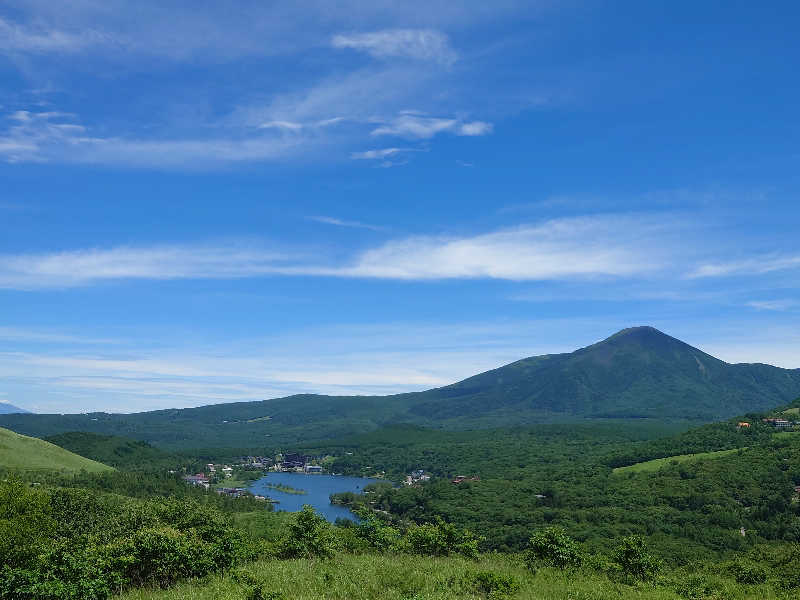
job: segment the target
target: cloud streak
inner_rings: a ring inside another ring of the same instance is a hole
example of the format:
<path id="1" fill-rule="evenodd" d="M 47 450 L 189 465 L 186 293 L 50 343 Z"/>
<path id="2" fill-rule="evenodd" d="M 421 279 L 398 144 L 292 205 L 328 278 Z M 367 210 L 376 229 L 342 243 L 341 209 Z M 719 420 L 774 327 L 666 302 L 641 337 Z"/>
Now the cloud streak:
<path id="1" fill-rule="evenodd" d="M 107 43 L 108 37 L 89 29 L 77 34 L 48 27 L 36 28 L 11 22 L 0 17 L 0 52 L 12 53 L 17 52 L 39 53 L 60 52 L 71 53 L 81 51 L 89 47 L 103 43 Z"/>
<path id="2" fill-rule="evenodd" d="M 378 58 L 404 58 L 435 62 L 446 65 L 450 65 L 457 60 L 457 54 L 452 48 L 446 35 L 438 31 L 429 29 L 390 29 L 373 32 L 335 35 L 330 42 L 334 48 L 343 48 L 359 50 Z"/>
<path id="3" fill-rule="evenodd" d="M 386 228 L 357 221 L 345 220 L 327 216 L 312 216 L 307 219 L 320 223 L 342 227 L 365 229 L 376 231 L 385 231 Z"/>
<path id="4" fill-rule="evenodd" d="M 738 261 L 709 263 L 700 266 L 689 274 L 689 278 L 721 277 L 743 275 L 760 275 L 775 272 L 800 268 L 800 255 L 767 255 Z"/>
<path id="5" fill-rule="evenodd" d="M 435 118 L 412 114 L 403 114 L 391 119 L 361 119 L 338 117 L 306 121 L 274 119 L 260 122 L 253 127 L 232 127 L 225 132 L 225 136 L 206 138 L 133 139 L 124 137 L 101 137 L 94 135 L 71 114 L 57 111 L 20 111 L 7 115 L 10 125 L 0 135 L 0 158 L 9 163 L 58 163 L 114 165 L 136 168 L 193 169 L 239 163 L 285 161 L 300 157 L 307 160 L 323 148 L 346 144 L 347 135 L 330 133 L 339 124 L 351 121 L 349 136 L 366 136 L 368 128 L 373 136 L 391 136 L 415 139 L 429 139 L 441 133 L 463 136 L 485 135 L 491 132 L 492 125 L 479 121 L 465 122 L 455 118 Z M 350 158 L 356 160 L 384 160 L 404 153 L 424 151 L 418 148 L 390 147 L 349 153 Z M 325 153 L 319 159 L 331 160 L 330 153 Z"/>
<path id="6" fill-rule="evenodd" d="M 667 262 L 663 245 L 653 239 L 670 232 L 665 225 L 643 218 L 611 216 L 596 216 L 555 220 L 470 236 L 419 236 L 397 239 L 367 250 L 338 265 L 329 265 L 297 253 L 276 252 L 252 245 L 174 245 L 74 250 L 45 254 L 0 255 L 0 288 L 32 289 L 82 286 L 109 280 L 229 279 L 271 276 L 313 276 L 409 280 L 466 279 L 543 280 L 607 277 L 631 277 L 659 270 Z M 366 226 L 327 217 L 317 217 L 332 225 Z"/>
<path id="7" fill-rule="evenodd" d="M 431 117 L 414 113 L 404 113 L 375 128 L 371 133 L 374 136 L 388 135 L 407 138 L 422 139 L 429 139 L 440 133 L 448 133 L 458 136 L 481 136 L 490 134 L 493 130 L 493 125 L 487 122 L 479 121 L 465 121 L 455 118 L 445 118 Z"/>

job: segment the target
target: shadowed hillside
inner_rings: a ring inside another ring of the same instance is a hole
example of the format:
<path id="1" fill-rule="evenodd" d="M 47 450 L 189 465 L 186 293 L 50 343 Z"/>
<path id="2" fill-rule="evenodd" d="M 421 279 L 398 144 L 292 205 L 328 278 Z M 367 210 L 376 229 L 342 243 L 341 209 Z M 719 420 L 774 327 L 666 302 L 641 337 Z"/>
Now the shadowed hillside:
<path id="1" fill-rule="evenodd" d="M 651 327 L 636 327 L 620 331 L 609 338 L 575 352 L 527 358 L 444 387 L 421 392 L 387 396 L 349 396 L 298 395 L 274 400 L 223 404 L 122 415 L 101 413 L 73 415 L 1 415 L 0 424 L 29 435 L 45 436 L 72 430 L 125 436 L 172 448 L 208 446 L 255 447 L 332 437 L 373 430 L 382 425 L 405 422 L 452 429 L 477 428 L 539 423 L 641 419 L 704 422 L 779 406 L 800 395 L 800 370 L 789 370 L 763 364 L 728 364 Z"/>

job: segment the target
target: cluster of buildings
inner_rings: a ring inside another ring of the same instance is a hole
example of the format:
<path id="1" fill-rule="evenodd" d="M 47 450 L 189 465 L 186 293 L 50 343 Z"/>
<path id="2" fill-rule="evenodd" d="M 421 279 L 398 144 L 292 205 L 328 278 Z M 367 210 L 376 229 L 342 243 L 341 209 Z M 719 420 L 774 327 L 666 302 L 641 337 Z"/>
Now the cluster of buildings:
<path id="1" fill-rule="evenodd" d="M 260 456 L 246 456 L 241 458 L 240 465 L 246 468 L 257 469 L 268 469 L 274 465 L 274 460 L 271 458 Z"/>
<path id="2" fill-rule="evenodd" d="M 414 470 L 411 474 L 407 475 L 404 481 L 404 484 L 409 486 L 425 482 L 430 480 L 431 476 L 423 471 L 425 470 Z"/>
<path id="3" fill-rule="evenodd" d="M 183 478 L 188 484 L 203 487 L 206 489 L 208 489 L 210 485 L 210 479 L 203 473 L 197 473 L 199 474 L 183 476 Z"/>
<path id="4" fill-rule="evenodd" d="M 312 457 L 295 453 L 277 454 L 274 464 L 273 470 L 281 472 L 321 473 L 324 473 L 324 468 L 319 465 L 311 464 Z"/>
<path id="5" fill-rule="evenodd" d="M 786 429 L 791 428 L 796 425 L 800 423 L 795 423 L 783 418 L 765 418 L 761 420 L 767 424 L 771 425 L 777 429 Z"/>
<path id="6" fill-rule="evenodd" d="M 227 465 L 223 465 L 219 470 L 223 477 L 228 478 L 232 477 L 233 468 Z M 206 465 L 206 470 L 213 478 L 217 473 L 217 469 L 215 465 L 211 463 Z"/>

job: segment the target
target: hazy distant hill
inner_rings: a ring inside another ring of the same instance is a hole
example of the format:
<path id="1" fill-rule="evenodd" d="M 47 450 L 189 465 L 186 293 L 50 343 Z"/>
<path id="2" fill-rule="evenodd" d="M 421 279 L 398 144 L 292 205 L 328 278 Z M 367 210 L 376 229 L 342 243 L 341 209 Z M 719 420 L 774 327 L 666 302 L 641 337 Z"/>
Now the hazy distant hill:
<path id="1" fill-rule="evenodd" d="M 43 440 L 21 435 L 0 427 L 0 468 L 12 470 L 43 470 L 76 471 L 84 470 L 94 472 L 113 470 L 111 467 L 75 454 Z"/>
<path id="2" fill-rule="evenodd" d="M 450 429 L 594 420 L 649 419 L 703 422 L 775 407 L 800 396 L 800 369 L 788 370 L 762 364 L 728 364 L 650 327 L 637 327 L 621 331 L 607 339 L 574 352 L 527 358 L 448 386 L 422 392 L 379 397 L 300 395 L 273 400 L 224 404 L 123 415 L 100 413 L 77 415 L 2 415 L 0 424 L 30 435 L 45 436 L 68 431 L 89 431 L 130 437 L 173 448 L 206 446 L 259 447 L 368 431 L 385 424 L 407 422 Z"/>
<path id="3" fill-rule="evenodd" d="M 20 408 L 8 403 L 0 402 L 0 414 L 25 413 L 30 413 L 27 410 Z"/>

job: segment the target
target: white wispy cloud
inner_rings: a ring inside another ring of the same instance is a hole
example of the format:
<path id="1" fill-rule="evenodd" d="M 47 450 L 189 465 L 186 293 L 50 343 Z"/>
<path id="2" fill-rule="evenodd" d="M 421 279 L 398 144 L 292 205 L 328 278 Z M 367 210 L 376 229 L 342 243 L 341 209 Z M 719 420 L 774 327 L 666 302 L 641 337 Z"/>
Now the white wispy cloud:
<path id="1" fill-rule="evenodd" d="M 105 337 L 96 338 L 55 331 L 22 328 L 16 327 L 0 326 L 0 340 L 37 343 L 43 342 L 48 343 L 61 343 L 74 345 L 78 344 L 85 345 L 101 344 L 105 345 L 117 343 L 115 340 Z"/>
<path id="2" fill-rule="evenodd" d="M 335 35 L 330 42 L 334 48 L 349 48 L 364 51 L 375 57 L 384 58 L 398 57 L 437 62 L 448 66 L 457 60 L 457 54 L 450 45 L 448 37 L 440 31 L 428 29 L 388 29 L 374 32 Z"/>
<path id="3" fill-rule="evenodd" d="M 759 310 L 774 311 L 784 311 L 789 310 L 800 305 L 800 301 L 789 299 L 778 299 L 776 300 L 756 300 L 747 302 L 746 305 Z"/>
<path id="4" fill-rule="evenodd" d="M 235 246 L 157 246 L 153 247 L 118 247 L 110 249 L 91 249 L 67 251 L 47 254 L 0 255 L 0 288 L 31 289 L 46 287 L 67 287 L 85 285 L 105 280 L 124 279 L 148 279 L 155 280 L 178 279 L 236 278 L 259 276 L 280 271 L 280 265 L 287 259 L 285 255 L 259 249 Z"/>
<path id="5" fill-rule="evenodd" d="M 336 117 L 306 121 L 274 120 L 261 122 L 253 128 L 233 129 L 227 132 L 227 137 L 138 139 L 123 137 L 103 137 L 95 135 L 72 114 L 54 111 L 21 111 L 7 115 L 8 128 L 0 132 L 0 159 L 10 163 L 30 162 L 115 165 L 134 168 L 195 169 L 237 163 L 291 160 L 295 158 L 309 159 L 315 152 L 319 153 L 318 160 L 331 160 L 330 152 L 321 152 L 324 148 L 346 142 L 325 133 L 338 124 L 349 120 L 366 138 L 368 128 L 373 135 L 394 135 L 407 138 L 426 139 L 443 132 L 459 135 L 476 135 L 490 132 L 492 127 L 481 122 L 463 122 L 456 119 L 431 118 L 413 114 L 401 114 L 397 118 L 386 120 Z M 419 148 L 392 147 L 349 153 L 351 159 L 385 160 L 403 153 L 427 151 Z M 360 134 L 356 130 L 349 133 L 350 139 Z M 374 129 L 375 120 L 383 124 Z"/>
<path id="6" fill-rule="evenodd" d="M 264 122 L 257 127 L 260 129 L 275 129 L 284 131 L 295 132 L 312 129 L 318 129 L 335 125 L 347 120 L 345 117 L 334 117 L 325 119 L 303 123 L 299 122 L 276 120 Z"/>
<path id="7" fill-rule="evenodd" d="M 658 234 L 660 226 L 652 220 L 628 217 L 587 217 L 554 220 L 539 224 L 522 226 L 468 237 L 442 237 L 422 236 L 392 241 L 362 254 L 353 266 L 338 269 L 340 273 L 352 276 L 403 279 L 486 278 L 517 280 L 542 280 L 581 277 L 612 276 L 630 276 L 661 269 L 666 248 L 660 248 L 647 238 Z"/>
<path id="8" fill-rule="evenodd" d="M 416 151 L 416 149 L 408 148 L 383 148 L 351 153 L 351 158 L 357 160 L 380 160 L 403 152 Z"/>
<path id="9" fill-rule="evenodd" d="M 366 229 L 376 231 L 384 231 L 386 228 L 361 222 L 359 221 L 345 220 L 327 216 L 311 216 L 307 219 L 325 224 L 343 227 Z"/>
<path id="10" fill-rule="evenodd" d="M 50 27 L 35 27 L 11 22 L 0 17 L 0 52 L 25 52 L 36 53 L 59 52 L 76 52 L 108 41 L 108 37 L 89 28 L 78 33 L 73 33 Z"/>
<path id="11" fill-rule="evenodd" d="M 356 160 L 373 160 L 380 161 L 378 166 L 385 168 L 407 164 L 409 161 L 405 154 L 411 152 L 422 152 L 427 150 L 418 148 L 393 148 L 375 149 L 371 150 L 351 153 L 350 158 Z"/>
<path id="12" fill-rule="evenodd" d="M 771 254 L 737 261 L 709 263 L 701 265 L 688 274 L 690 278 L 717 277 L 744 275 L 754 275 L 765 274 L 773 272 L 800 268 L 800 255 L 779 255 Z"/>
<path id="13" fill-rule="evenodd" d="M 232 131 L 229 137 L 197 139 L 134 139 L 122 137 L 100 137 L 93 135 L 69 113 L 18 111 L 8 116 L 11 124 L 0 136 L 0 158 L 11 163 L 31 162 L 115 165 L 130 167 L 181 168 L 192 169 L 229 163 L 285 160 L 313 147 L 319 141 L 298 135 L 293 136 L 261 134 L 244 136 Z"/>
<path id="14" fill-rule="evenodd" d="M 483 278 L 514 280 L 551 280 L 587 277 L 628 277 L 656 271 L 668 262 L 669 226 L 652 218 L 616 216 L 595 216 L 555 220 L 470 236 L 419 236 L 393 240 L 364 252 L 341 264 L 327 265 L 324 260 L 271 251 L 252 245 L 174 245 L 74 250 L 45 254 L 0 255 L 0 288 L 30 289 L 87 285 L 106 280 L 143 279 L 224 279 L 260 277 L 271 275 L 340 277 L 415 280 Z"/>
<path id="15" fill-rule="evenodd" d="M 539 3 L 504 0 L 492 3 L 464 3 L 455 11 L 451 3 L 437 0 L 397 2 L 350 0 L 340 0 L 333 8 L 328 0 L 308 0 L 302 3 L 239 2 L 233 7 L 223 3 L 194 4 L 189 11 L 184 4 L 150 0 L 139 0 L 134 6 L 124 0 L 54 2 L 50 0 L 4 0 L 3 5 L 9 9 L 5 19 L 7 37 L 16 36 L 15 44 L 31 51 L 79 44 L 73 38 L 85 36 L 85 32 L 102 32 L 102 42 L 124 51 L 117 58 L 151 55 L 178 61 L 195 60 L 205 58 L 214 61 L 253 56 L 279 56 L 318 46 L 320 39 L 330 40 L 333 34 L 347 30 L 390 34 L 395 31 L 397 51 L 413 52 L 414 56 L 425 57 L 425 47 L 435 52 L 439 43 L 446 44 L 440 51 L 447 54 L 447 37 L 440 43 L 436 39 L 439 29 L 457 29 L 540 10 Z M 398 23 L 418 26 L 407 29 L 395 28 Z M 94 60 L 104 60 L 106 55 L 96 55 Z M 384 42 L 383 46 L 389 51 L 391 44 Z M 404 30 L 409 40 L 402 42 Z"/>
<path id="16" fill-rule="evenodd" d="M 465 121 L 455 118 L 448 118 L 432 117 L 410 112 L 405 112 L 377 127 L 371 132 L 373 136 L 388 135 L 410 138 L 427 139 L 444 132 L 460 136 L 480 136 L 492 133 L 493 127 L 491 123 L 480 121 Z"/>

